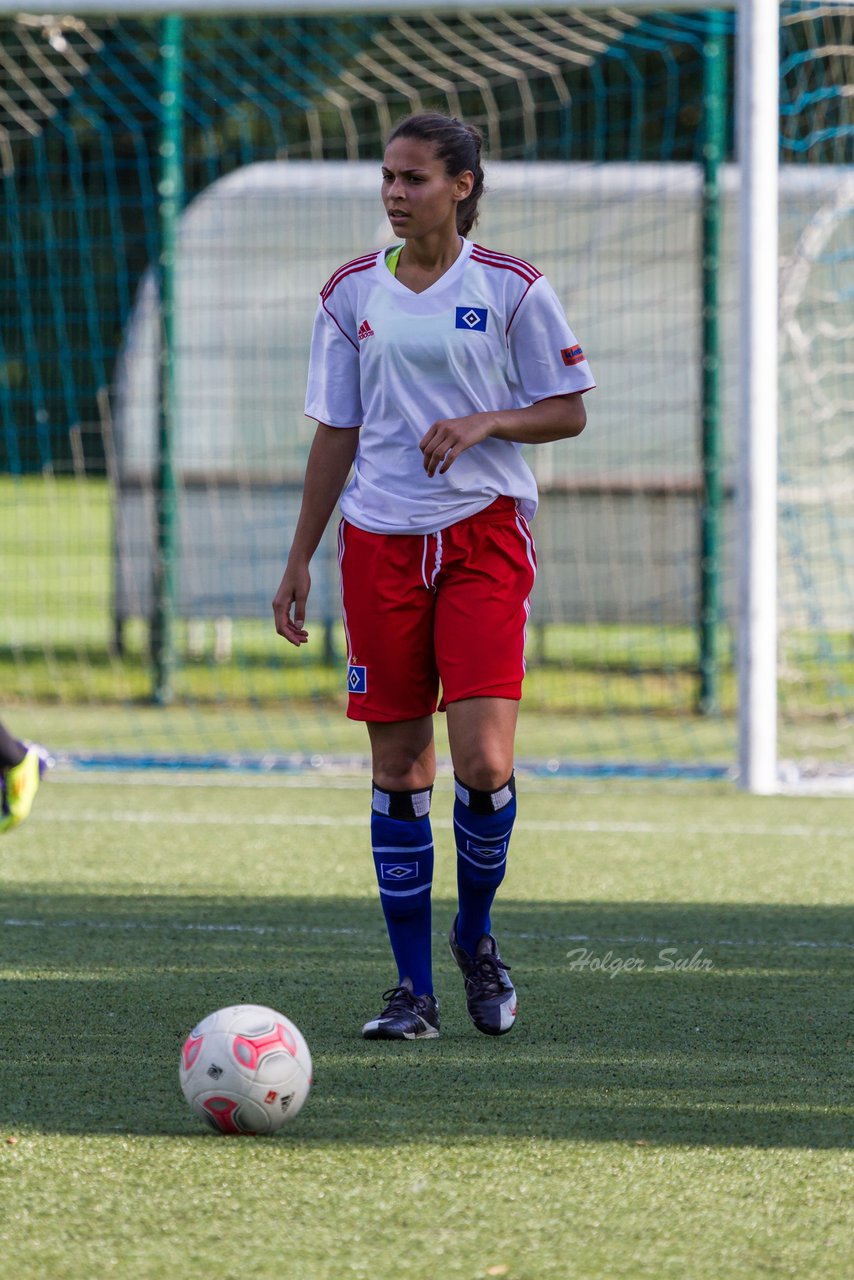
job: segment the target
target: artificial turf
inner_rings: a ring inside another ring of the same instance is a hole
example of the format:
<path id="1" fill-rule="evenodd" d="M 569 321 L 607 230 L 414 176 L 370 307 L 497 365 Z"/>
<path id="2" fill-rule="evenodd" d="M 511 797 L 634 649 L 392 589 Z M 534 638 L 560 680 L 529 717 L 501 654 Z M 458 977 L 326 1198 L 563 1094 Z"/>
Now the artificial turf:
<path id="1" fill-rule="evenodd" d="M 358 1029 L 393 980 L 366 835 L 369 794 L 366 778 L 57 774 L 44 786 L 28 824 L 0 843 L 0 1251 L 3 1272 L 18 1277 L 282 1277 L 468 1278 L 844 1276 L 850 1274 L 852 1140 L 850 1003 L 852 968 L 851 800 L 747 797 L 728 785 L 519 779 L 520 816 L 493 924 L 520 994 L 519 1026 L 500 1041 L 479 1036 L 465 1016 L 461 984 L 443 939 L 455 909 L 449 778 L 436 788 L 435 960 L 443 1033 L 438 1041 L 400 1045 L 362 1041 Z M 315 1058 L 315 1088 L 294 1124 L 272 1139 L 218 1139 L 194 1120 L 178 1089 L 177 1052 L 192 1023 L 216 1007 L 246 1001 L 277 1006 L 301 1026 Z"/>

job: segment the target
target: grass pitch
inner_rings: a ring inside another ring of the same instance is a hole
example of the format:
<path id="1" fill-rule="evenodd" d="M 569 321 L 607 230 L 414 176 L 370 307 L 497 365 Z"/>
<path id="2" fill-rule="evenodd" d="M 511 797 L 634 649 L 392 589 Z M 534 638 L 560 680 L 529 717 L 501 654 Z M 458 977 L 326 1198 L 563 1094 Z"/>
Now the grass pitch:
<path id="1" fill-rule="evenodd" d="M 850 1276 L 852 1110 L 850 1104 L 852 934 L 851 801 L 748 797 L 723 786 L 520 780 L 520 816 L 494 924 L 520 993 L 520 1024 L 500 1041 L 480 1037 L 465 1016 L 461 983 L 443 940 L 454 910 L 450 780 L 442 777 L 436 791 L 435 957 L 443 1022 L 440 1040 L 402 1046 L 362 1041 L 358 1029 L 393 979 L 367 841 L 367 779 L 113 776 L 68 774 L 51 777 L 28 824 L 0 843 L 0 1256 L 4 1273 L 19 1279 L 170 1276 L 426 1279 Z M 296 1123 L 272 1139 L 219 1139 L 198 1125 L 180 1095 L 176 1065 L 182 1039 L 198 1017 L 222 1005 L 243 1000 L 276 1006 L 300 1024 L 313 1051 L 316 1085 Z"/>

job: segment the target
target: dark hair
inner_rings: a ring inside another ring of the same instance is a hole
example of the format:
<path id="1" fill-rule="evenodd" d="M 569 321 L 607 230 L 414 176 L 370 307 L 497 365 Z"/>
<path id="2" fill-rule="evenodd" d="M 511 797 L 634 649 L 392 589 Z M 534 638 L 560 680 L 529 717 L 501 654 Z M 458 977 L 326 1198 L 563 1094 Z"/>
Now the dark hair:
<path id="1" fill-rule="evenodd" d="M 432 143 L 437 155 L 444 163 L 447 175 L 454 178 L 466 170 L 474 174 L 474 183 L 471 194 L 458 203 L 456 214 L 457 230 L 465 237 L 477 221 L 479 201 L 484 191 L 484 176 L 480 161 L 483 139 L 478 129 L 455 118 L 435 113 L 410 115 L 395 126 L 388 139 L 389 143 L 399 137 L 409 137 Z"/>

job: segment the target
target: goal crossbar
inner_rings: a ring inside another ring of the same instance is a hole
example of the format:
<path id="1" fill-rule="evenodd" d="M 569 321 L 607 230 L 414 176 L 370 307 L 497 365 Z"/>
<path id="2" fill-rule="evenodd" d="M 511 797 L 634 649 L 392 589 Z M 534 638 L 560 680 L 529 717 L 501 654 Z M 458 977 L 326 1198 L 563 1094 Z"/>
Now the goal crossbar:
<path id="1" fill-rule="evenodd" d="M 581 10 L 619 9 L 626 12 L 679 11 L 704 11 L 710 8 L 730 10 L 736 7 L 737 0 L 725 0 L 712 6 L 702 0 L 681 0 L 677 3 L 653 3 L 649 0 L 628 0 L 616 7 L 610 0 L 584 0 L 583 4 L 571 7 L 553 0 L 540 0 L 536 3 L 496 4 L 495 0 L 465 0 L 464 4 L 453 4 L 423 0 L 399 0 L 392 6 L 385 0 L 296 0 L 250 0 L 249 4 L 234 0 L 183 0 L 177 5 L 174 0 L 41 0 L 27 0 L 23 5 L 15 0 L 0 0 L 0 14 L 77 15 L 147 16 L 177 13 L 188 15 L 245 15 L 276 14 L 298 16 L 354 13 L 422 13 L 426 11 L 441 13 L 477 10 L 484 12 L 497 11 L 525 13 L 536 10 L 566 13 L 574 8 Z"/>

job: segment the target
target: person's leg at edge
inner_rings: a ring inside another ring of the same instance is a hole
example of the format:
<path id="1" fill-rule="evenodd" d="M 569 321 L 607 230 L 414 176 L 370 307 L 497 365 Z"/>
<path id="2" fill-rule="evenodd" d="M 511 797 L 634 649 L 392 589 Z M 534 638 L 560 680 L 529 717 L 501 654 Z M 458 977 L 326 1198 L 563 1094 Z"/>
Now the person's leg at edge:
<path id="1" fill-rule="evenodd" d="M 10 831 L 22 823 L 29 815 L 43 775 L 54 762 L 46 750 L 38 745 L 19 741 L 0 722 L 0 834 Z"/>
<path id="2" fill-rule="evenodd" d="M 371 743 L 373 778 L 371 825 L 372 847 L 382 905 L 400 984 L 409 979 L 415 996 L 432 995 L 431 892 L 434 854 L 429 810 L 436 768 L 432 715 L 393 723 L 371 722 L 367 725 Z"/>
<path id="3" fill-rule="evenodd" d="M 27 753 L 27 746 L 11 735 L 4 725 L 0 722 L 0 771 L 19 766 L 24 760 Z"/>
<path id="4" fill-rule="evenodd" d="M 448 731 L 455 776 L 454 828 L 456 845 L 459 912 L 456 924 L 456 942 L 473 957 L 481 938 L 491 933 L 491 907 L 505 873 L 508 848 L 516 813 L 515 782 L 513 768 L 518 702 L 507 698 L 478 697 L 447 704 Z"/>

